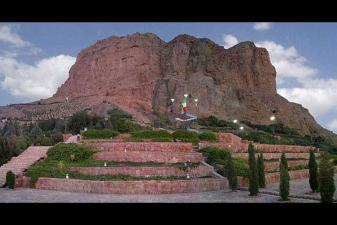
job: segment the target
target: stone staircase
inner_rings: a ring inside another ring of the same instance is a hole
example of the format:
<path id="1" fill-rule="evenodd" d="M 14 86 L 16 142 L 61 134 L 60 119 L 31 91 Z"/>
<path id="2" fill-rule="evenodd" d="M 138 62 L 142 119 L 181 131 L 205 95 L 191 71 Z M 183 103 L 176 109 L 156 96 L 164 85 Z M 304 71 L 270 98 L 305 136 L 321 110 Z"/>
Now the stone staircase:
<path id="1" fill-rule="evenodd" d="M 17 177 L 23 175 L 23 172 L 29 168 L 30 166 L 34 164 L 41 159 L 47 157 L 47 152 L 50 147 L 46 146 L 31 146 L 27 149 L 17 157 L 12 157 L 12 158 L 9 162 L 5 164 L 0 167 L 0 186 L 1 188 L 4 184 L 5 186 L 6 179 L 6 175 L 8 171 L 12 171 Z"/>
<path id="2" fill-rule="evenodd" d="M 203 157 L 201 153 L 193 151 L 193 146 L 189 143 L 161 142 L 128 142 L 102 141 L 83 141 L 83 145 L 94 147 L 100 151 L 93 155 L 93 159 L 102 161 L 102 166 L 92 167 L 66 167 L 70 171 L 76 171 L 82 174 L 94 176 L 101 175 L 129 175 L 138 179 L 118 180 L 109 180 L 105 181 L 93 180 L 68 179 L 50 178 L 39 178 L 35 186 L 36 188 L 43 189 L 76 192 L 104 193 L 117 194 L 161 194 L 178 193 L 199 192 L 223 190 L 228 187 L 227 179 L 215 173 L 214 168 L 203 161 Z M 109 162 L 118 163 L 118 165 L 110 166 L 104 166 L 105 162 Z"/>

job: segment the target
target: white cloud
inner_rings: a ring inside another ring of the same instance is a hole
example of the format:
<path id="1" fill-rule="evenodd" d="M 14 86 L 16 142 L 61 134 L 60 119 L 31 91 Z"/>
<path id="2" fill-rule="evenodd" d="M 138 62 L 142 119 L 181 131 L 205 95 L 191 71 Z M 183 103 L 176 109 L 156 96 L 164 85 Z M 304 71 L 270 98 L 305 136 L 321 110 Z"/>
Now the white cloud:
<path id="1" fill-rule="evenodd" d="M 223 36 L 224 48 L 228 49 L 229 48 L 239 43 L 238 39 L 234 36 L 229 34 L 224 34 Z"/>
<path id="2" fill-rule="evenodd" d="M 253 27 L 255 30 L 262 31 L 267 30 L 271 28 L 272 23 L 268 22 L 256 22 L 258 23 L 254 23 Z"/>
<path id="3" fill-rule="evenodd" d="M 27 41 L 23 40 L 18 34 L 14 32 L 10 26 L 6 25 L 0 25 L 0 41 L 11 44 L 16 47 L 27 47 L 31 45 L 32 44 Z"/>
<path id="4" fill-rule="evenodd" d="M 335 119 L 331 121 L 327 124 L 328 129 L 332 130 L 336 132 L 337 132 L 337 119 Z"/>
<path id="5" fill-rule="evenodd" d="M 304 57 L 300 55 L 295 47 L 291 46 L 287 48 L 279 44 L 272 41 L 259 41 L 254 44 L 258 47 L 263 47 L 267 49 L 270 55 L 271 62 L 275 67 L 277 72 L 277 76 L 279 80 L 283 80 L 285 78 L 290 77 L 298 79 L 302 79 L 310 77 L 316 75 L 318 71 L 314 68 L 307 65 L 307 61 Z"/>
<path id="6" fill-rule="evenodd" d="M 1 82 L 2 88 L 9 91 L 11 95 L 24 98 L 28 100 L 33 100 L 50 97 L 54 94 L 57 89 L 68 77 L 69 68 L 75 63 L 76 58 L 66 55 L 58 55 L 58 56 L 46 58 L 41 60 L 34 65 L 30 65 L 19 61 L 13 58 L 0 56 L 0 77 L 3 76 L 4 78 Z"/>
<path id="7" fill-rule="evenodd" d="M 254 43 L 258 47 L 263 47 L 268 50 L 272 64 L 274 65 L 277 72 L 277 80 L 279 88 L 276 90 L 280 95 L 292 102 L 299 103 L 309 110 L 315 117 L 323 116 L 332 113 L 337 113 L 337 79 L 331 79 L 319 78 L 319 70 L 308 65 L 308 60 L 300 54 L 294 46 L 286 47 L 275 42 L 266 40 L 267 41 L 258 41 Z M 288 79 L 292 79 L 298 83 L 293 87 L 286 87 Z M 333 127 L 337 122 L 332 122 L 326 126 L 329 128 L 337 131 L 337 127 Z"/>

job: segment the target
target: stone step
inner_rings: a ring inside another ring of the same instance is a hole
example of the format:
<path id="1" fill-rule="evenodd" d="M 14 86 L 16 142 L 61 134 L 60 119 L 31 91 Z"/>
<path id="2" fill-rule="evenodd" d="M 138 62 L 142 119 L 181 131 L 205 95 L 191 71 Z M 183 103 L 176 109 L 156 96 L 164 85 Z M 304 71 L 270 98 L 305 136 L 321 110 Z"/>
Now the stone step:
<path id="1" fill-rule="evenodd" d="M 115 167 L 68 167 L 67 170 L 80 172 L 81 174 L 90 175 L 127 175 L 140 177 L 153 176 L 185 176 L 189 175 L 191 177 L 195 177 L 212 176 L 214 169 L 203 165 L 199 165 L 199 166 L 187 168 L 185 169 L 171 166 L 161 166 L 143 167 L 137 166 Z"/>
<path id="2" fill-rule="evenodd" d="M 0 167 L 0 187 L 1 187 L 5 184 L 6 176 L 6 175 L 8 171 L 12 171 L 16 176 L 18 176 L 22 175 L 24 171 L 28 169 L 28 168 L 39 160 L 43 158 L 47 157 L 47 152 L 50 147 L 48 146 L 30 146 L 22 153 L 18 156 L 16 157 L 12 157 L 12 158 L 9 162 L 5 164 Z"/>
<path id="3" fill-rule="evenodd" d="M 90 193 L 113 194 L 162 194 L 185 193 L 216 191 L 223 190 L 229 186 L 226 178 L 203 178 L 184 180 L 158 180 L 114 181 L 99 181 L 87 180 L 71 179 L 49 178 L 40 177 L 34 186 L 38 189 L 53 190 L 71 192 L 85 192 Z"/>
<path id="4" fill-rule="evenodd" d="M 94 154 L 93 157 L 94 160 L 104 160 L 108 161 L 127 162 L 148 162 L 171 163 L 175 163 L 186 162 L 197 163 L 203 160 L 203 156 L 202 153 L 194 152 L 187 153 L 173 152 L 166 152 L 164 155 L 163 152 L 147 151 L 131 151 L 127 152 L 121 151 L 102 151 Z"/>
<path id="5" fill-rule="evenodd" d="M 290 160 L 286 163 L 288 163 L 288 167 L 295 167 L 301 165 L 306 166 L 304 165 L 308 165 L 309 160 Z M 266 161 L 264 164 L 265 166 L 265 170 L 272 170 L 279 169 L 279 162 L 270 162 Z"/>
<path id="6" fill-rule="evenodd" d="M 285 153 L 286 158 L 303 159 L 309 159 L 309 153 Z M 265 159 L 277 159 L 281 158 L 281 153 L 263 153 L 264 160 Z M 247 160 L 248 158 L 248 153 L 233 153 L 233 157 L 235 157 L 242 158 Z M 318 157 L 319 155 L 319 153 L 315 153 L 315 156 Z"/>
<path id="7" fill-rule="evenodd" d="M 191 143 L 187 143 L 165 142 L 116 142 L 106 141 L 104 142 L 85 142 L 86 147 L 87 146 L 92 147 L 105 151 L 145 151 L 166 152 L 191 152 L 192 150 L 192 145 Z"/>

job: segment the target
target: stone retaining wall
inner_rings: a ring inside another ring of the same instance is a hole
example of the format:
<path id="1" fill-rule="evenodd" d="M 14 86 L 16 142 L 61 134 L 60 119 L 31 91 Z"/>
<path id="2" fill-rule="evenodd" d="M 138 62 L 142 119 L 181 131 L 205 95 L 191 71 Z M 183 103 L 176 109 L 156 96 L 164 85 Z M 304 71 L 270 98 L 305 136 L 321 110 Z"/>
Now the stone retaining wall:
<path id="1" fill-rule="evenodd" d="M 164 142 L 113 142 L 109 141 L 111 142 L 89 142 L 85 143 L 85 145 L 107 151 L 146 151 L 167 152 L 191 152 L 192 150 L 192 144 L 190 143 L 186 143 Z"/>
<path id="2" fill-rule="evenodd" d="M 309 159 L 309 153 L 285 153 L 286 158 L 292 158 L 305 159 Z M 265 159 L 277 159 L 281 158 L 281 153 L 263 153 L 264 160 Z M 242 158 L 247 160 L 248 158 L 248 153 L 233 153 L 233 157 L 237 157 Z M 319 153 L 315 153 L 315 156 L 318 157 L 319 155 Z"/>
<path id="3" fill-rule="evenodd" d="M 309 170 L 307 169 L 305 170 L 297 170 L 289 171 L 289 174 L 290 180 L 301 179 L 305 179 L 309 177 Z M 266 173 L 265 176 L 266 181 L 266 185 L 267 185 L 279 182 L 280 180 L 280 174 L 278 173 Z M 239 186 L 240 186 L 244 187 L 249 186 L 249 179 L 244 177 L 238 177 Z"/>
<path id="4" fill-rule="evenodd" d="M 119 151 L 115 152 L 111 151 L 101 151 L 103 152 L 98 152 L 93 155 L 93 159 L 96 160 L 117 161 L 120 162 L 152 162 L 169 163 L 190 162 L 195 163 L 199 162 L 203 160 L 202 154 L 197 152 L 186 153 L 170 152 L 166 152 L 164 155 L 163 152 L 147 151 L 137 151 L 123 152 Z"/>
<path id="5" fill-rule="evenodd" d="M 290 160 L 292 161 L 288 161 L 288 166 L 291 167 L 295 167 L 301 165 L 308 165 L 308 160 Z M 267 170 L 271 170 L 278 169 L 279 167 L 279 162 L 265 162 L 264 165 L 265 165 L 265 169 Z"/>
<path id="6" fill-rule="evenodd" d="M 243 140 L 239 137 L 231 133 L 226 133 L 218 132 L 216 134 L 218 142 L 217 143 L 207 142 L 203 142 L 200 146 L 201 148 L 210 146 L 229 149 L 232 152 L 247 152 L 249 143 L 249 141 L 245 140 Z M 283 151 L 292 152 L 309 152 L 311 148 L 312 149 L 319 151 L 319 149 L 312 146 L 306 146 L 284 145 L 272 145 L 268 144 L 252 143 L 254 146 L 256 150 L 264 152 L 285 152 Z"/>
<path id="7" fill-rule="evenodd" d="M 228 185 L 227 179 L 213 178 L 196 179 L 186 180 L 155 180 L 121 181 L 98 181 L 86 180 L 70 179 L 48 178 L 39 178 L 35 186 L 38 189 L 53 190 L 71 192 L 84 192 L 91 193 L 114 194 L 161 194 L 184 193 L 202 192 L 211 191 L 217 191 L 225 189 Z"/>
<path id="8" fill-rule="evenodd" d="M 66 169 L 73 171 L 77 171 L 82 174 L 89 175 L 120 175 L 141 176 L 187 176 L 187 174 L 192 177 L 212 176 L 213 172 L 213 168 L 202 165 L 199 166 L 185 169 L 174 167 L 69 167 Z"/>

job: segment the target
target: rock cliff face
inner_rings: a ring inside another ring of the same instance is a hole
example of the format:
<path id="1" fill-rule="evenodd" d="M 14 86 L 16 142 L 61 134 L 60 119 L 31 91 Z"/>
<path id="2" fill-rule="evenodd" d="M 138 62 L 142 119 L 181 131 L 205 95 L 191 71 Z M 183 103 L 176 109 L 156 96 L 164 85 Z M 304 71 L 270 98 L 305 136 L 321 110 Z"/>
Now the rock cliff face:
<path id="1" fill-rule="evenodd" d="M 53 113 L 60 108 L 66 109 L 65 104 L 73 105 L 68 114 L 107 102 L 131 113 L 138 121 L 150 122 L 154 117 L 154 113 L 161 113 L 170 116 L 179 111 L 179 102 L 182 98 L 183 94 L 187 93 L 200 100 L 196 107 L 192 100 L 188 100 L 188 110 L 200 117 L 212 115 L 228 120 L 236 119 L 247 120 L 257 124 L 269 124 L 271 114 L 276 113 L 277 121 L 298 130 L 302 134 L 320 135 L 334 137 L 332 133 L 322 128 L 314 119 L 307 110 L 298 104 L 288 102 L 288 101 L 276 93 L 276 71 L 270 61 L 269 55 L 266 49 L 257 47 L 251 42 L 243 42 L 231 48 L 226 49 L 205 38 L 200 39 L 186 35 L 180 35 L 167 43 L 152 33 L 137 33 L 123 37 L 114 36 L 100 41 L 80 52 L 75 63 L 69 73 L 69 78 L 58 90 L 52 98 L 40 101 L 36 106 L 45 109 L 45 105 L 57 105 L 52 109 Z M 12 106 L 27 115 L 27 106 Z M 171 98 L 176 98 L 172 114 L 170 108 Z M 6 110 L 0 108 L 0 114 Z"/>

